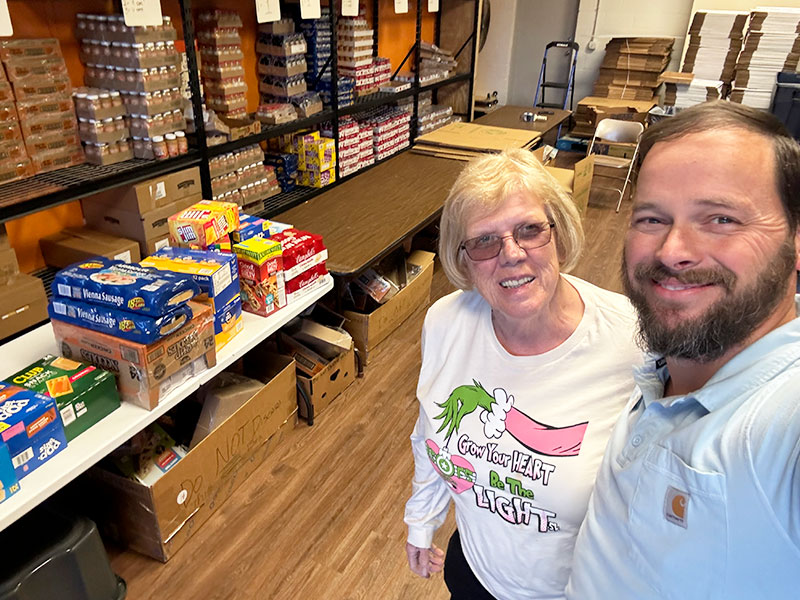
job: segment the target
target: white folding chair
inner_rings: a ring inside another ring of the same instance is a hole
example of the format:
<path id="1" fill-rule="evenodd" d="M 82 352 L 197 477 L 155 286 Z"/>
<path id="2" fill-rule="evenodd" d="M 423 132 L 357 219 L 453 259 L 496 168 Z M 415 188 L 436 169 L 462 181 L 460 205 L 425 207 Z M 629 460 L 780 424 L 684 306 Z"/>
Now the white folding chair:
<path id="1" fill-rule="evenodd" d="M 640 137 L 644 129 L 643 123 L 606 118 L 600 121 L 597 126 L 586 155 L 594 154 L 596 165 L 625 171 L 625 176 L 597 174 L 601 177 L 623 181 L 622 188 L 607 186 L 592 186 L 596 189 L 607 189 L 616 191 L 620 195 L 615 212 L 619 212 L 626 189 L 631 182 L 631 173 L 637 157 Z M 632 158 L 626 158 L 597 154 L 593 152 L 596 142 L 625 143 L 635 144 Z"/>

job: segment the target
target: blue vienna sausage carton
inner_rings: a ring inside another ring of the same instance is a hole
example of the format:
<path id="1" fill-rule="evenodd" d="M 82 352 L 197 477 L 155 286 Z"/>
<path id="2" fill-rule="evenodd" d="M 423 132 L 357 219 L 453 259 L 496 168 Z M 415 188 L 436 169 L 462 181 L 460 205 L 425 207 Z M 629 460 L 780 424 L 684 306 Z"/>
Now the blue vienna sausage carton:
<path id="1" fill-rule="evenodd" d="M 101 257 L 96 257 L 89 260 L 73 264 L 57 273 L 52 284 L 53 295 L 77 301 L 108 307 L 112 309 L 153 316 L 162 316 L 183 305 L 201 291 L 198 286 L 189 276 L 170 272 L 163 272 L 136 264 L 130 264 Z"/>
<path id="2" fill-rule="evenodd" d="M 48 308 L 50 319 L 62 321 L 104 333 L 130 341 L 142 344 L 150 344 L 178 330 L 192 318 L 192 310 L 186 303 L 161 316 L 151 316 L 133 313 L 104 306 L 90 304 L 66 298 L 54 297 Z"/>
<path id="3" fill-rule="evenodd" d="M 0 382 L 0 438 L 8 447 L 16 476 L 21 479 L 60 452 L 68 446 L 61 418 L 53 398 L 4 382 Z"/>

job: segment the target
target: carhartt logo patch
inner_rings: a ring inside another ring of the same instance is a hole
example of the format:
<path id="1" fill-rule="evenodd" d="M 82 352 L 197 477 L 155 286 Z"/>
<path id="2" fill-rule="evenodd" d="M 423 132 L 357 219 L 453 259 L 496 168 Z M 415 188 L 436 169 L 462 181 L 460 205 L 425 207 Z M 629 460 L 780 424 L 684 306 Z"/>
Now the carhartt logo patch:
<path id="1" fill-rule="evenodd" d="M 687 528 L 687 521 L 690 496 L 687 492 L 682 491 L 670 486 L 667 490 L 664 503 L 664 515 L 667 521 L 684 528 Z"/>

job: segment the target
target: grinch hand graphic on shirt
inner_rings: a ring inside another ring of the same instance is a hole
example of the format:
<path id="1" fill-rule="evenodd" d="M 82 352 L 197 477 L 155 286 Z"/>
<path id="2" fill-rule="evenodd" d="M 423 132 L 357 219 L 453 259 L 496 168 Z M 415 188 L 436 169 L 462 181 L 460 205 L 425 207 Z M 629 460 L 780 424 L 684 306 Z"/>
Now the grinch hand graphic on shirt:
<path id="1" fill-rule="evenodd" d="M 463 385 L 454 389 L 445 402 L 436 405 L 443 410 L 433 418 L 442 423 L 436 433 L 446 432 L 444 446 L 440 447 L 433 439 L 426 439 L 427 454 L 436 471 L 457 495 L 471 490 L 478 508 L 487 510 L 512 524 L 534 526 L 542 533 L 559 530 L 556 512 L 537 505 L 534 484 L 548 486 L 557 466 L 548 461 L 549 457 L 578 457 L 588 422 L 561 427 L 556 427 L 539 422 L 514 407 L 514 397 L 501 388 L 496 388 L 490 393 L 476 380 L 472 385 Z M 462 431 L 462 420 L 479 418 L 482 423 L 482 439 L 474 439 Z M 479 477 L 470 459 L 478 459 L 491 465 L 487 477 L 480 477 L 481 481 L 488 481 L 488 486 L 478 485 Z M 516 441 L 502 440 L 503 436 L 509 436 Z M 500 450 L 500 441 L 504 442 Z"/>

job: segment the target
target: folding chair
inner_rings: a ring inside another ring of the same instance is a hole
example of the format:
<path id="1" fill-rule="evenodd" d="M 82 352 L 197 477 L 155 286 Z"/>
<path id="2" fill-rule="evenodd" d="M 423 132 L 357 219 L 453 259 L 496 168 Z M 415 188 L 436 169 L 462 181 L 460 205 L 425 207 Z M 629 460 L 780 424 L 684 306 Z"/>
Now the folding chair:
<path id="1" fill-rule="evenodd" d="M 624 182 L 621 188 L 606 186 L 595 186 L 596 189 L 606 189 L 613 190 L 619 193 L 619 199 L 615 212 L 619 212 L 625 192 L 631 180 L 631 173 L 637 157 L 640 137 L 644 129 L 643 124 L 635 121 L 626 121 L 607 118 L 600 121 L 597 126 L 586 155 L 594 154 L 596 165 L 622 170 L 625 170 L 625 177 L 601 174 L 598 176 L 619 180 Z M 631 158 L 617 157 L 594 153 L 596 142 L 600 144 L 605 143 L 624 143 L 635 144 Z"/>

